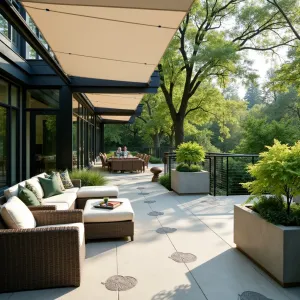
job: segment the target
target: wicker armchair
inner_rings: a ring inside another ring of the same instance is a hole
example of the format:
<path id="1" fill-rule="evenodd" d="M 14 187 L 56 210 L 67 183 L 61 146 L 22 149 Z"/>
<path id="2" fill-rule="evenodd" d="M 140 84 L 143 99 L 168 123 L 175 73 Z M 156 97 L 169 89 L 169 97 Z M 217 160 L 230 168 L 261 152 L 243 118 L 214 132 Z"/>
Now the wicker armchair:
<path id="1" fill-rule="evenodd" d="M 58 287 L 69 286 L 79 286 L 81 277 L 81 269 L 85 256 L 85 243 L 84 236 L 80 238 L 79 227 L 73 226 L 54 226 L 57 224 L 62 224 L 83 223 L 83 214 L 81 210 L 56 211 L 54 210 L 44 210 L 46 206 L 42 206 L 31 209 L 37 223 L 37 227 L 33 229 L 6 229 L 3 221 L 0 216 L 0 251 L 1 255 L 0 292 L 8 292 Z M 54 227 L 41 227 L 41 226 L 51 225 Z"/>
<path id="2" fill-rule="evenodd" d="M 151 155 L 147 155 L 144 157 L 145 165 L 148 169 L 149 160 L 150 162 Z"/>
<path id="3" fill-rule="evenodd" d="M 102 165 L 103 170 L 105 167 L 108 167 L 108 170 L 110 170 L 110 163 L 109 163 L 104 155 L 100 155 L 100 157 Z"/>

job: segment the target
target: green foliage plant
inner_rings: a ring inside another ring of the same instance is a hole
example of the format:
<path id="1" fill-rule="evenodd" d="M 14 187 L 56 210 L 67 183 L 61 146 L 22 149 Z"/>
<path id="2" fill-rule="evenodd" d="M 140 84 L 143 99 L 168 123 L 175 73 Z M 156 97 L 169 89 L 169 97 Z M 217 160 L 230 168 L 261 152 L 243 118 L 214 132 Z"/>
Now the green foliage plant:
<path id="1" fill-rule="evenodd" d="M 107 179 L 99 172 L 98 171 L 86 170 L 72 170 L 74 171 L 70 172 L 70 178 L 73 179 L 80 179 L 81 181 L 82 186 L 102 186 L 106 184 L 107 183 Z"/>
<path id="2" fill-rule="evenodd" d="M 191 166 L 194 165 L 198 164 L 204 161 L 205 159 L 205 152 L 202 146 L 194 142 L 186 142 L 188 143 L 183 143 L 179 145 L 176 151 L 176 160 L 178 163 L 182 163 L 187 165 L 189 170 L 188 172 L 191 171 Z M 181 173 L 182 171 L 182 166 L 178 168 L 181 169 Z"/>
<path id="3" fill-rule="evenodd" d="M 288 215 L 290 214 L 291 206 L 294 196 L 300 194 L 300 141 L 293 146 L 289 146 L 286 144 L 281 144 L 278 140 L 274 140 L 274 146 L 268 146 L 268 151 L 263 152 L 259 155 L 260 159 L 256 164 L 247 166 L 250 174 L 254 179 L 253 181 L 241 184 L 243 187 L 248 189 L 253 196 L 260 196 L 264 194 L 269 193 L 278 197 L 285 196 L 287 205 L 286 210 Z"/>
<path id="4" fill-rule="evenodd" d="M 300 226 L 300 206 L 297 204 L 291 204 L 290 213 L 287 212 L 287 208 L 288 204 L 284 200 L 283 196 L 260 196 L 256 202 L 254 202 L 252 209 L 256 212 L 260 214 L 262 218 L 273 224 L 277 225 L 290 226 Z"/>
<path id="5" fill-rule="evenodd" d="M 168 175 L 163 175 L 159 177 L 159 183 L 163 186 L 169 190 L 171 190 L 171 180 L 169 175 L 167 174 Z"/>
<path id="6" fill-rule="evenodd" d="M 200 172 L 201 170 L 201 166 L 199 165 L 194 165 L 188 166 L 190 165 L 182 163 L 180 164 L 176 167 L 176 170 L 179 172 Z"/>
<path id="7" fill-rule="evenodd" d="M 106 154 L 107 158 L 115 157 L 114 156 L 114 151 L 110 151 L 110 152 Z"/>
<path id="8" fill-rule="evenodd" d="M 150 161 L 151 164 L 162 164 L 162 160 L 161 159 L 157 157 L 151 156 Z"/>
<path id="9" fill-rule="evenodd" d="M 190 169 L 188 164 L 182 163 L 180 164 L 176 167 L 176 170 L 179 172 L 190 172 Z"/>

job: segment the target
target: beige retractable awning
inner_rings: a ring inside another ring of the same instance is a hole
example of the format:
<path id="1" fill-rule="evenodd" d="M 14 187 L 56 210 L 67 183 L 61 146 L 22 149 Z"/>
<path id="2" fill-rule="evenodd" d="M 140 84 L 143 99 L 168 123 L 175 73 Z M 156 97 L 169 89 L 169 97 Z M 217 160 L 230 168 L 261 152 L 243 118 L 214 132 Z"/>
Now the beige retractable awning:
<path id="1" fill-rule="evenodd" d="M 193 0 L 90 0 L 83 1 L 75 0 L 40 0 L 36 1 L 23 1 L 24 6 L 51 47 L 63 69 L 69 75 L 90 78 L 124 81 L 147 83 L 160 60 L 164 52 L 193 1 Z"/>
<path id="2" fill-rule="evenodd" d="M 158 10 L 181 11 L 186 12 L 188 11 L 192 1 L 176 0 L 29 0 L 22 2 L 45 3 L 73 5 L 97 6 L 108 7 L 128 8 L 135 9 L 137 8 L 142 9 Z"/>
<path id="3" fill-rule="evenodd" d="M 129 116 L 102 116 L 100 117 L 104 120 L 120 121 L 128 122 L 129 121 L 131 117 Z"/>
<path id="4" fill-rule="evenodd" d="M 87 96 L 94 107 L 108 108 L 117 109 L 122 109 L 135 110 L 139 104 L 143 97 L 143 94 L 91 94 L 87 93 L 86 96 Z"/>

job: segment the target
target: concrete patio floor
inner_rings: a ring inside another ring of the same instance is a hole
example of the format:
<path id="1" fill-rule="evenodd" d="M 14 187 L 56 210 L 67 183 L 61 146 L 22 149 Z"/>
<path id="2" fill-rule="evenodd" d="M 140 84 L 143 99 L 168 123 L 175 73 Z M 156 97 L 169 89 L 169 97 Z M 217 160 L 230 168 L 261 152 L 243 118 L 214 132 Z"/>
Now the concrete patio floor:
<path id="1" fill-rule="evenodd" d="M 64 288 L 22 292 L 5 294 L 0 294 L 0 299 L 18 300 L 27 299 L 74 299 L 133 300 L 237 300 L 239 295 L 246 291 L 251 291 L 259 293 L 272 300 L 300 300 L 300 288 L 293 288 L 283 289 L 265 273 L 236 249 L 233 240 L 233 204 L 245 202 L 246 196 L 223 197 L 201 196 L 179 196 L 167 190 L 159 184 L 151 182 L 151 175 L 148 171 L 142 174 L 107 174 L 111 184 L 117 184 L 120 189 L 120 197 L 130 198 L 135 214 L 135 241 L 123 240 L 117 240 L 90 242 L 86 245 L 87 251 L 81 286 L 77 288 Z M 103 284 L 107 279 L 114 275 L 132 276 L 137 279 L 138 283 L 133 289 L 122 292 L 114 292 L 107 290 Z M 177 263 L 169 257 L 176 251 L 195 254 L 198 259 L 191 263 Z M 174 233 L 162 234 L 155 231 L 162 227 L 168 227 L 177 229 Z M 157 217 L 147 215 L 151 210 L 165 213 Z M 155 200 L 155 203 L 147 204 L 144 200 Z"/>

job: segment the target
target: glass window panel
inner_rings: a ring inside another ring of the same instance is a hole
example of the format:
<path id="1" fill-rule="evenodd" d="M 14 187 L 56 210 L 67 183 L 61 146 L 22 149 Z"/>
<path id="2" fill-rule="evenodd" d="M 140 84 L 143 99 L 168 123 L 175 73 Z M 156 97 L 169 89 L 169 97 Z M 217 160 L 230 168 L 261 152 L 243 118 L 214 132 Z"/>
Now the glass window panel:
<path id="1" fill-rule="evenodd" d="M 34 34 L 36 35 L 37 29 L 36 31 L 36 26 L 35 24 L 29 15 L 26 13 L 26 22 Z"/>
<path id="2" fill-rule="evenodd" d="M 48 172 L 52 171 L 56 169 L 56 115 L 36 115 L 35 142 L 35 168 L 34 173 L 39 174 L 43 172 Z"/>
<path id="3" fill-rule="evenodd" d="M 20 37 L 17 31 L 12 27 L 11 28 L 11 33 L 12 37 L 11 39 L 13 44 L 17 47 L 19 47 L 19 43 Z"/>
<path id="4" fill-rule="evenodd" d="M 28 90 L 27 95 L 26 104 L 26 108 L 59 108 L 59 90 Z"/>
<path id="5" fill-rule="evenodd" d="M 73 140 L 72 147 L 73 155 L 73 168 L 77 168 L 78 158 L 78 154 L 77 150 L 78 144 L 77 137 L 78 125 L 77 127 L 78 121 L 77 116 L 73 115 L 73 123 L 72 132 Z"/>
<path id="6" fill-rule="evenodd" d="M 7 111 L 4 107 L 0 107 L 0 188 L 6 186 L 7 184 Z"/>
<path id="7" fill-rule="evenodd" d="M 16 165 L 17 157 L 17 114 L 16 110 L 12 110 L 11 127 L 11 185 L 13 185 L 17 183 L 17 177 L 16 173 L 17 163 Z"/>
<path id="8" fill-rule="evenodd" d="M 78 104 L 79 104 L 77 100 L 74 98 L 72 98 L 72 101 L 73 113 L 78 114 L 79 114 Z"/>
<path id="9" fill-rule="evenodd" d="M 37 54 L 35 50 L 26 42 L 26 59 L 36 59 Z"/>
<path id="10" fill-rule="evenodd" d="M 26 178 L 29 178 L 30 176 L 30 155 L 31 151 L 30 146 L 31 133 L 30 128 L 30 112 L 27 112 L 26 115 Z"/>
<path id="11" fill-rule="evenodd" d="M 16 87 L 12 85 L 11 88 L 11 105 L 17 107 L 18 107 L 19 103 L 18 105 L 18 97 L 19 89 Z"/>
<path id="12" fill-rule="evenodd" d="M 4 82 L 6 81 L 0 80 L 0 102 L 5 103 L 3 104 L 8 104 L 8 83 Z"/>
<path id="13" fill-rule="evenodd" d="M 0 13 L 0 33 L 7 37 L 8 39 L 9 37 L 9 32 L 8 25 L 9 27 L 8 22 Z"/>
<path id="14" fill-rule="evenodd" d="M 40 34 L 39 39 L 45 48 L 46 49 L 48 50 L 49 46 L 48 48 L 48 44 L 42 35 L 43 34 Z"/>

